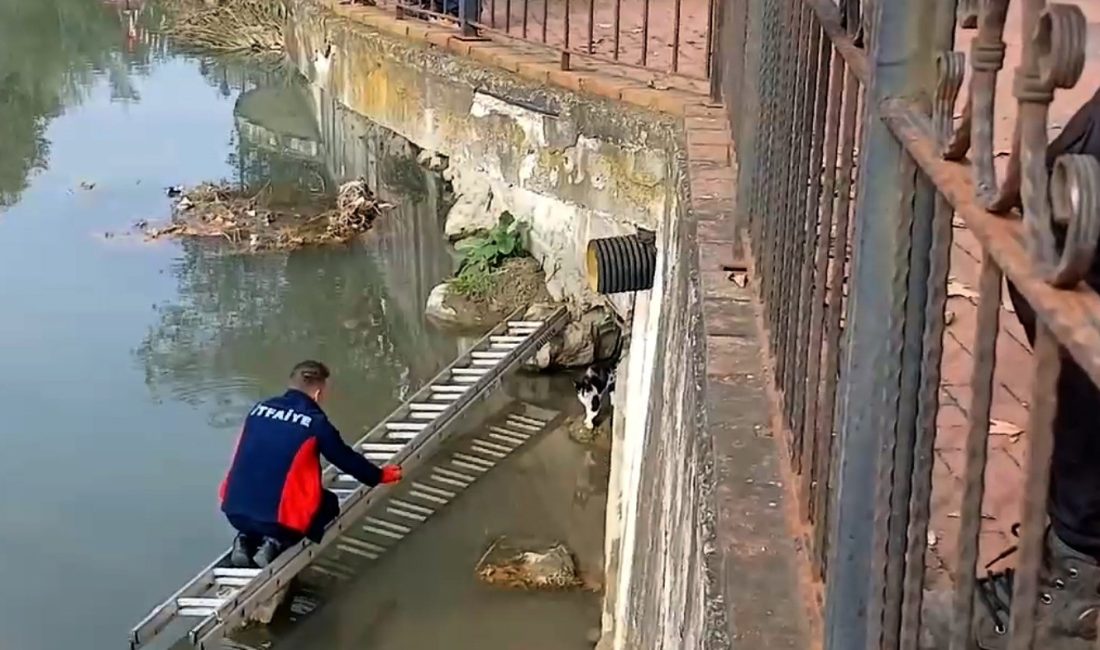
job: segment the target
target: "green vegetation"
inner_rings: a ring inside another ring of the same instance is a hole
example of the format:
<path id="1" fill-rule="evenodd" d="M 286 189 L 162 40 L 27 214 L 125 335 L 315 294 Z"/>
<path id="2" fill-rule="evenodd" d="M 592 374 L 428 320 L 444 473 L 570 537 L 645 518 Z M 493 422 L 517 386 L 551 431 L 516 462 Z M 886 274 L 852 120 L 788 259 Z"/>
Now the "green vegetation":
<path id="1" fill-rule="evenodd" d="M 473 299 L 484 298 L 494 289 L 499 278 L 498 270 L 506 259 L 525 255 L 524 239 L 527 231 L 526 225 L 516 221 L 510 213 L 504 212 L 496 225 L 483 235 L 473 237 L 463 251 L 463 256 L 458 273 L 451 283 L 453 289 L 460 295 Z"/>

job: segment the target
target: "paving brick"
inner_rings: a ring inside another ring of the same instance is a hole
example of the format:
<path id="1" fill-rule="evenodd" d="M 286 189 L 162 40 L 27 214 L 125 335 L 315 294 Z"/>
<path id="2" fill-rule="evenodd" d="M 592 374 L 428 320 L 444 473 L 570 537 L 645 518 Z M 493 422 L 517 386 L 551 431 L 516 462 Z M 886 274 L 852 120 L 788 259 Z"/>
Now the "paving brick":
<path id="1" fill-rule="evenodd" d="M 689 147 L 704 145 L 723 145 L 730 146 L 731 140 L 728 130 L 723 129 L 703 128 L 688 128 L 686 131 L 686 138 Z"/>
<path id="2" fill-rule="evenodd" d="M 579 75 L 578 82 L 582 91 L 613 100 L 620 100 L 623 90 L 631 84 L 627 80 L 606 75 L 600 74 L 593 74 L 591 75 Z"/>
<path id="3" fill-rule="evenodd" d="M 428 43 L 438 48 L 458 53 L 450 46 L 449 42 L 454 36 L 453 32 L 441 30 L 436 30 L 428 33 L 427 38 Z M 460 54 L 468 54 L 469 50 L 467 47 L 465 52 Z"/>
<path id="4" fill-rule="evenodd" d="M 582 91 L 580 80 L 580 76 L 577 72 L 571 71 L 565 71 L 561 70 L 560 65 L 550 72 L 549 76 L 550 82 L 558 86 L 576 92 Z"/>
<path id="5" fill-rule="evenodd" d="M 550 73 L 556 70 L 557 65 L 545 62 L 521 62 L 518 67 L 518 74 L 523 77 L 542 84 L 549 83 L 550 79 Z"/>
<path id="6" fill-rule="evenodd" d="M 728 142 L 717 144 L 698 144 L 689 142 L 688 149 L 688 156 L 691 163 L 704 162 L 714 163 L 720 166 L 730 166 L 730 146 Z"/>
<path id="7" fill-rule="evenodd" d="M 697 224 L 697 237 L 700 242 L 720 242 L 728 244 L 733 243 L 735 239 L 734 225 L 732 219 L 726 219 L 720 218 L 715 220 L 701 221 Z"/>

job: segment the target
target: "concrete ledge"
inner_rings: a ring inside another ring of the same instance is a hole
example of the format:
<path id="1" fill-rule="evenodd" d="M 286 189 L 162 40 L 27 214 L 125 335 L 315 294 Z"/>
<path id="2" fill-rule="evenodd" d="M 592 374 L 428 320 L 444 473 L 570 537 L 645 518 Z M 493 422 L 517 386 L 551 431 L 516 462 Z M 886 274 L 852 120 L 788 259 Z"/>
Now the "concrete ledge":
<path id="1" fill-rule="evenodd" d="M 712 570 L 711 600 L 726 604 L 726 621 L 714 620 L 712 625 L 725 625 L 729 631 L 728 644 L 713 639 L 707 650 L 727 647 L 763 650 L 811 647 L 810 609 L 799 581 L 806 568 L 789 524 L 789 489 L 784 486 L 780 443 L 773 437 L 773 415 L 763 358 L 766 349 L 757 322 L 751 287 L 736 284 L 727 265 L 734 263 L 736 234 L 734 193 L 736 174 L 729 131 L 720 112 L 712 109 L 696 109 L 685 121 L 692 212 L 695 217 L 705 345 L 705 370 L 702 426 L 710 443 L 713 469 L 710 499 L 715 516 L 708 520 L 716 549 L 707 557 Z"/>

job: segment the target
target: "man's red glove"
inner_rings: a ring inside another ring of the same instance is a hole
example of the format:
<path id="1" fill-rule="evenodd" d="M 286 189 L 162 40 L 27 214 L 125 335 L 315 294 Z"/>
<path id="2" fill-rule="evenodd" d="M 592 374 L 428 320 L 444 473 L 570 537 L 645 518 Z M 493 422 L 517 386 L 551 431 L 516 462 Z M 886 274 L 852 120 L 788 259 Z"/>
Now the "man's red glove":
<path id="1" fill-rule="evenodd" d="M 381 468 L 381 484 L 389 484 L 397 482 L 401 480 L 403 476 L 402 468 L 398 465 L 386 465 Z"/>

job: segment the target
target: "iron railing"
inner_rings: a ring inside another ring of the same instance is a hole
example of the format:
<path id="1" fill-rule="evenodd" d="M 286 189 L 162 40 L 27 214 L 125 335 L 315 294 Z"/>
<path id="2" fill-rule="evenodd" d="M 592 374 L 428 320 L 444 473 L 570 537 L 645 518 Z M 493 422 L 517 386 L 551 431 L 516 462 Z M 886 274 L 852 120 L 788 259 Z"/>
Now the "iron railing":
<path id="1" fill-rule="evenodd" d="M 1012 282 L 1037 314 L 1029 418 L 1022 436 L 1028 449 L 1015 496 L 1022 509 L 1008 647 L 1018 650 L 1034 646 L 1058 376 L 1062 364 L 1076 363 L 1093 382 L 1100 382 L 1100 297 L 1080 281 L 1092 262 L 1100 227 L 1100 166 L 1091 156 L 1061 155 L 1051 176 L 1045 165 L 1049 106 L 1056 90 L 1077 84 L 1085 54 L 1085 19 L 1079 7 L 1022 0 L 1020 64 L 1013 79 L 1017 108 L 1006 179 L 998 180 L 993 162 L 994 95 L 1005 57 L 1004 26 L 1010 0 L 912 0 L 721 0 L 715 70 L 736 143 L 738 215 L 762 308 L 792 470 L 800 477 L 797 492 L 801 516 L 810 524 L 807 545 L 813 572 L 824 584 L 824 646 L 832 650 L 918 648 L 923 603 L 930 572 L 926 565 L 932 509 L 933 473 L 955 215 L 981 245 L 963 481 L 956 550 L 948 560 L 955 603 L 950 639 L 937 647 L 967 648 L 978 559 L 1003 278 Z M 979 29 L 968 55 L 954 49 L 958 27 Z M 1052 223 L 1067 231 L 1065 248 L 1056 247 Z M 955 106 L 964 81 L 969 84 L 965 108 Z"/>
<path id="2" fill-rule="evenodd" d="M 453 25 L 464 38 L 475 38 L 482 34 L 499 36 L 545 47 L 559 58 L 562 71 L 573 69 L 573 56 L 645 70 L 704 80 L 711 78 L 714 26 L 717 15 L 718 0 L 377 0 L 379 6 L 393 9 L 398 16 L 432 20 Z"/>

